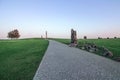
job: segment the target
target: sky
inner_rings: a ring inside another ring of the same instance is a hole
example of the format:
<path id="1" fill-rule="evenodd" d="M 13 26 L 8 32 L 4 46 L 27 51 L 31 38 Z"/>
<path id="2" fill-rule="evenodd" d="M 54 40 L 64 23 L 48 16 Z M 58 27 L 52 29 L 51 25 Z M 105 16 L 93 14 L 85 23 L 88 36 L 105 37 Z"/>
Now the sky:
<path id="1" fill-rule="evenodd" d="M 0 38 L 7 38 L 7 33 L 12 30 L 17 29 L 18 29 L 21 36 L 21 38 L 41 37 L 41 34 L 44 38 L 45 36 L 45 31 L 49 32 L 48 33 L 48 37 L 53 38 L 70 38 L 71 34 L 71 32 L 70 34 L 72 28 L 77 31 L 77 37 L 79 38 L 83 38 L 83 36 L 87 36 L 89 38 L 97 38 L 98 36 L 101 37 L 105 38 L 106 37 L 113 37 L 115 36 L 120 37 L 120 0 L 0 0 Z"/>

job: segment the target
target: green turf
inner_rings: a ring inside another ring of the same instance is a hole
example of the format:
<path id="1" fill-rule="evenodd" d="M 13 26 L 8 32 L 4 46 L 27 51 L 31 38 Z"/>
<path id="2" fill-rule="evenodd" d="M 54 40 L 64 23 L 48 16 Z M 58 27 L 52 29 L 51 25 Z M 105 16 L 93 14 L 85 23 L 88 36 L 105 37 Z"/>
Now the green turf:
<path id="1" fill-rule="evenodd" d="M 112 58 L 120 57 L 120 39 L 85 39 L 87 40 L 83 39 L 79 39 L 78 41 L 79 45 L 82 43 L 88 42 L 89 43 L 94 43 L 99 46 L 102 47 L 103 46 L 107 48 L 113 53 L 113 57 Z M 70 44 L 70 39 L 53 39 L 55 40 L 66 44 Z"/>
<path id="2" fill-rule="evenodd" d="M 46 50 L 48 45 L 48 41 L 47 40 L 39 39 L 24 39 L 22 40 L 0 40 L 0 80 L 32 80 L 35 73 L 44 54 Z"/>
<path id="3" fill-rule="evenodd" d="M 51 39 L 51 40 L 55 40 L 61 42 L 65 44 L 70 44 L 71 39 L 70 41 L 70 39 L 66 39 L 56 38 L 55 39 Z"/>
<path id="4" fill-rule="evenodd" d="M 94 43 L 99 46 L 103 46 L 107 48 L 113 53 L 114 57 L 112 58 L 119 57 L 120 57 L 120 39 L 90 39 L 86 40 L 82 39 L 78 41 L 81 42 L 85 42 Z"/>

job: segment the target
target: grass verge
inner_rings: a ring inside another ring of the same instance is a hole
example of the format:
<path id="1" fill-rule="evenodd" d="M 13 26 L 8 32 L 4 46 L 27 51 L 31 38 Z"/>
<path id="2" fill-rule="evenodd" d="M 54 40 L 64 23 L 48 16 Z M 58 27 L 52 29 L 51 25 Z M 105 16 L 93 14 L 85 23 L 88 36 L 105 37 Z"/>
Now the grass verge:
<path id="1" fill-rule="evenodd" d="M 48 41 L 47 40 L 39 39 L 24 39 L 22 40 L 0 40 L 0 80 L 32 80 L 36 71 L 43 56 L 46 50 L 48 45 Z"/>

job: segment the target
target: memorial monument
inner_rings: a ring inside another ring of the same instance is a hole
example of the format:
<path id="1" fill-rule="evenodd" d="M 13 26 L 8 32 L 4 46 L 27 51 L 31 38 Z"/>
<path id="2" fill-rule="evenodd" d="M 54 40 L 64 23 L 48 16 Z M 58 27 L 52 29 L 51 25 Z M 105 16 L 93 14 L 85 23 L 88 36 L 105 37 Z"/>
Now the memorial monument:
<path id="1" fill-rule="evenodd" d="M 77 46 L 77 34 L 75 30 L 71 29 L 71 41 L 70 46 L 73 47 Z"/>
<path id="2" fill-rule="evenodd" d="M 47 40 L 47 31 L 45 32 L 46 38 Z"/>

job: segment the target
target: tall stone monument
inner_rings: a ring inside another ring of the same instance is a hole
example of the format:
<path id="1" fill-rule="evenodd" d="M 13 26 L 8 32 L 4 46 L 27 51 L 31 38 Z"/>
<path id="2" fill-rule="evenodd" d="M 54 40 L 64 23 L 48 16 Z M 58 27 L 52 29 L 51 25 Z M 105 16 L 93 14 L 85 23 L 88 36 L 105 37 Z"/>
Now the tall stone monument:
<path id="1" fill-rule="evenodd" d="M 46 36 L 46 40 L 47 38 L 47 31 L 45 32 Z"/>
<path id="2" fill-rule="evenodd" d="M 76 46 L 77 44 L 77 34 L 75 30 L 71 29 L 71 42 L 70 46 Z"/>

